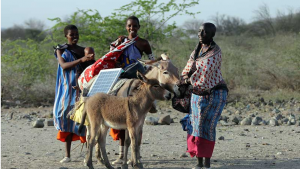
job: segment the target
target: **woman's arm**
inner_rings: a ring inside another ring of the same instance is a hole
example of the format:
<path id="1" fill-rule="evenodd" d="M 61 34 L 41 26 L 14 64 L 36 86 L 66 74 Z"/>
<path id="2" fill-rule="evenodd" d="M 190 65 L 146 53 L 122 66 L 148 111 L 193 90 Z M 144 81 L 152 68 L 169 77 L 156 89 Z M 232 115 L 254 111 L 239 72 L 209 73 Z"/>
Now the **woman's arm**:
<path id="1" fill-rule="evenodd" d="M 190 71 L 194 61 L 193 56 L 195 52 L 195 49 L 190 55 L 190 56 L 189 60 L 188 60 L 186 65 L 183 70 L 181 75 L 183 79 L 189 78 L 188 77 L 188 75 Z"/>
<path id="2" fill-rule="evenodd" d="M 74 61 L 70 62 L 65 62 L 65 61 L 62 56 L 62 55 L 64 51 L 65 50 L 57 50 L 57 55 L 58 61 L 60 65 L 62 68 L 63 69 L 65 70 L 66 69 L 72 68 L 79 64 L 80 63 L 88 61 L 93 59 L 94 54 L 88 54 L 88 55 Z"/>
<path id="3" fill-rule="evenodd" d="M 110 44 L 110 51 L 114 50 L 114 49 L 122 43 L 123 43 L 125 38 L 127 37 L 123 35 L 122 35 L 118 37 L 115 41 Z"/>
<path id="4" fill-rule="evenodd" d="M 153 60 L 154 60 L 154 56 L 153 56 L 151 47 L 148 41 L 146 40 L 144 40 L 143 45 L 144 52 L 147 54 L 148 58 L 148 59 Z"/>
<path id="5" fill-rule="evenodd" d="M 148 55 L 148 54 L 152 54 L 152 50 L 148 41 L 146 39 L 143 44 L 144 48 L 144 52 Z"/>

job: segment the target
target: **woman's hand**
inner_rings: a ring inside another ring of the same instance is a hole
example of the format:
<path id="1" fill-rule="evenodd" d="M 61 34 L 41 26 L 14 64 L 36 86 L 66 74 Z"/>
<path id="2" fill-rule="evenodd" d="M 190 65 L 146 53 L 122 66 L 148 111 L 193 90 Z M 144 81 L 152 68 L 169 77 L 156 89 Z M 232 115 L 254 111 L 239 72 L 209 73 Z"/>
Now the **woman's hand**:
<path id="1" fill-rule="evenodd" d="M 185 79 L 185 84 L 191 84 L 190 78 L 186 78 L 188 79 Z"/>
<path id="2" fill-rule="evenodd" d="M 92 60 L 94 60 L 94 54 L 89 54 L 85 56 L 80 59 L 82 63 L 83 62 L 86 62 Z"/>
<path id="3" fill-rule="evenodd" d="M 122 35 L 123 36 L 119 36 L 118 39 L 118 45 L 119 45 L 123 42 L 126 37 Z"/>
<path id="4" fill-rule="evenodd" d="M 190 77 L 189 79 L 187 75 L 184 76 L 182 76 L 180 80 L 179 85 L 190 84 L 191 84 L 190 79 Z"/>
<path id="5" fill-rule="evenodd" d="M 116 65 L 115 63 L 116 68 L 121 68 L 121 64 L 122 65 L 119 61 L 116 61 Z"/>

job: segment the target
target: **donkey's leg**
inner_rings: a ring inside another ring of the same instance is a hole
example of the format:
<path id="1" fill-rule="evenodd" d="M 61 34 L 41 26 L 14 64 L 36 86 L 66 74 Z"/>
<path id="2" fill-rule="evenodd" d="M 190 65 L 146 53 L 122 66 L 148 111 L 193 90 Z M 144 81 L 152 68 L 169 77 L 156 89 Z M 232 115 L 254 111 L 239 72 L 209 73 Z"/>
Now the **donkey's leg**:
<path id="1" fill-rule="evenodd" d="M 141 160 L 140 150 L 142 135 L 142 130 L 139 130 L 138 134 L 139 138 L 138 140 L 138 144 L 137 148 L 138 148 L 137 154 L 138 152 L 137 157 L 138 163 L 141 163 L 140 158 Z M 131 140 L 130 139 L 128 131 L 127 130 L 127 134 L 126 137 L 127 135 L 127 140 L 124 141 L 128 141 L 127 149 L 128 148 L 129 148 Z M 127 164 L 131 164 L 129 165 L 133 166 L 133 162 L 130 158 L 127 162 Z"/>
<path id="2" fill-rule="evenodd" d="M 138 164 L 137 156 L 138 152 L 137 154 L 138 148 L 137 149 L 138 143 L 138 130 L 136 128 L 132 127 L 128 127 L 128 130 L 131 141 L 131 157 L 133 164 L 134 169 L 140 169 L 144 167 L 139 163 Z"/>
<path id="3" fill-rule="evenodd" d="M 90 133 L 90 125 L 87 125 L 86 128 L 87 132 L 86 133 L 86 137 L 87 145 L 89 145 Z"/>
<path id="4" fill-rule="evenodd" d="M 101 152 L 99 144 L 99 140 L 98 138 L 98 142 L 95 146 L 96 148 L 94 149 L 96 149 L 95 153 L 97 160 L 99 164 L 103 164 L 104 166 L 104 162 L 102 156 L 101 157 Z"/>
<path id="5" fill-rule="evenodd" d="M 137 165 L 139 168 L 143 168 L 143 166 L 141 160 L 140 150 L 141 142 L 142 137 L 143 125 L 141 127 L 137 127 L 136 131 L 137 130 L 136 140 L 137 142 L 136 148 L 137 150 L 136 149 L 137 156 L 136 154 L 137 158 Z"/>
<path id="6" fill-rule="evenodd" d="M 124 145 L 125 147 L 124 152 L 124 156 L 123 158 L 124 162 L 122 166 L 122 169 L 128 169 L 127 158 L 128 160 L 128 149 L 130 145 L 131 141 L 130 139 L 128 130 L 125 130 L 125 145 Z"/>
<path id="7" fill-rule="evenodd" d="M 137 139 L 138 143 L 137 148 L 138 148 L 137 152 L 138 154 L 137 153 L 138 163 L 141 163 L 141 158 L 140 149 L 142 141 L 143 126 L 138 129 Z"/>
<path id="8" fill-rule="evenodd" d="M 114 169 L 111 165 L 108 159 L 105 146 L 106 144 L 106 140 L 107 132 L 109 128 L 110 127 L 108 127 L 103 124 L 101 124 L 100 128 L 101 132 L 100 130 L 100 135 L 98 139 L 98 145 L 100 146 L 100 150 L 102 154 L 102 159 L 103 157 L 104 164 L 106 167 L 106 168 L 110 169 Z"/>
<path id="9" fill-rule="evenodd" d="M 99 143 L 99 139 L 100 141 L 99 137 L 96 145 L 95 146 L 95 150 L 96 148 L 95 153 L 96 157 L 99 164 L 104 164 L 103 159 L 101 155 L 101 154 Z M 101 131 L 100 129 L 98 135 L 100 138 Z"/>
<path id="10" fill-rule="evenodd" d="M 90 129 L 91 131 L 90 126 L 92 125 L 87 125 L 86 128 L 86 141 L 87 149 L 89 149 L 90 135 Z M 87 162 L 85 158 L 83 162 L 84 166 L 87 166 Z"/>
<path id="11" fill-rule="evenodd" d="M 90 138 L 88 142 L 89 142 L 88 152 L 87 152 L 85 161 L 87 162 L 87 167 L 88 165 L 89 169 L 95 169 L 93 168 L 92 159 L 92 153 L 95 142 L 95 139 L 98 132 L 98 126 L 96 125 L 90 124 Z"/>

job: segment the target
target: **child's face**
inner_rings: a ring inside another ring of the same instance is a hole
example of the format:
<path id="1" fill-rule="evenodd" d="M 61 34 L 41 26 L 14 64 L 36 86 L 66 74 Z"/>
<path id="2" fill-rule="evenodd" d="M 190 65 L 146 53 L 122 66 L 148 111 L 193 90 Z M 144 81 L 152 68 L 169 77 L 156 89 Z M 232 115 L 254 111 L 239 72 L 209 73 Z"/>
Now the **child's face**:
<path id="1" fill-rule="evenodd" d="M 86 55 L 90 54 L 94 54 L 94 50 L 89 48 L 90 49 L 86 49 L 84 50 L 85 54 Z"/>

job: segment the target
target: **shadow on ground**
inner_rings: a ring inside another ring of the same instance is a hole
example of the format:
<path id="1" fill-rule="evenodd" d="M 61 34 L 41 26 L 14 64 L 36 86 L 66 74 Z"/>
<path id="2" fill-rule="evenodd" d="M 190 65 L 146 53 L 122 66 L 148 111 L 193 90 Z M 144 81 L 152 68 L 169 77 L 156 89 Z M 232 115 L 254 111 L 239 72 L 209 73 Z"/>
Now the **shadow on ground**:
<path id="1" fill-rule="evenodd" d="M 216 159 L 212 159 L 212 168 L 223 169 L 266 169 L 270 168 L 275 169 L 293 169 L 300 168 L 300 158 L 296 158 L 298 159 L 266 159 L 262 160 L 256 159 L 248 160 L 250 159 L 228 159 L 224 160 Z M 183 159 L 177 160 L 179 159 L 169 160 L 143 160 L 144 168 L 167 169 L 185 169 L 192 168 L 196 163 L 196 159 L 194 158 L 185 158 L 187 159 Z M 168 166 L 172 166 L 173 167 L 168 167 Z"/>

